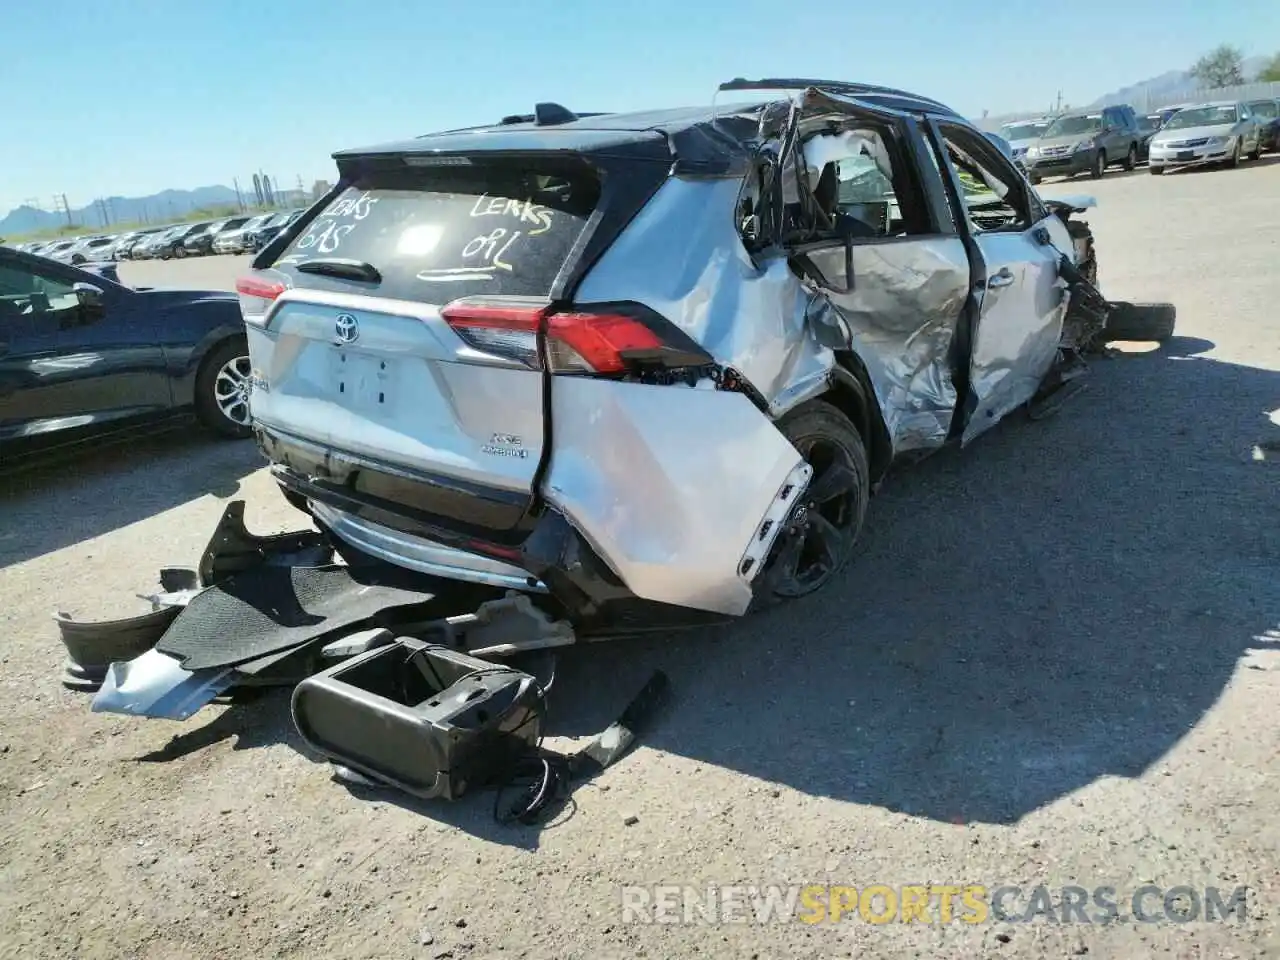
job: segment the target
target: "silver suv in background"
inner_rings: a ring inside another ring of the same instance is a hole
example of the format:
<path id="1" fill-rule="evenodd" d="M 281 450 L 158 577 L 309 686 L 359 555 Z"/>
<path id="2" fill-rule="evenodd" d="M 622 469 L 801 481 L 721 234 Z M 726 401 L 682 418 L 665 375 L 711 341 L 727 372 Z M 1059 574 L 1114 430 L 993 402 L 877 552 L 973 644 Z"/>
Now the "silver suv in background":
<path id="1" fill-rule="evenodd" d="M 872 493 L 894 463 L 975 439 L 1014 410 L 1052 398 L 1106 326 L 1106 313 L 1091 312 L 1092 237 L 1071 206 L 1042 200 L 998 145 L 946 105 L 905 92 L 847 82 L 772 79 L 721 84 L 742 103 L 631 114 L 577 114 L 553 103 L 491 125 L 336 153 L 339 179 L 333 191 L 261 252 L 237 287 L 248 332 L 254 431 L 288 500 L 313 517 L 351 562 L 386 562 L 428 575 L 528 593 L 586 634 L 625 633 L 727 617 L 813 592 L 831 581 L 853 554 Z"/>
<path id="2" fill-rule="evenodd" d="M 1003 124 L 999 134 L 1009 144 L 1013 157 L 1020 161 L 1024 161 L 1028 149 L 1037 142 L 1052 122 L 1052 117 L 1039 117 Z"/>
<path id="3" fill-rule="evenodd" d="M 1101 178 L 1108 166 L 1119 164 L 1126 170 L 1133 170 L 1138 163 L 1143 135 L 1139 129 L 1134 111 L 1124 104 L 1082 111 L 1075 111 L 1058 116 L 1044 131 L 1038 141 L 1029 147 L 1023 159 L 1033 183 L 1039 183 L 1043 178 L 1053 176 L 1072 177 L 1086 172 L 1095 179 Z"/>

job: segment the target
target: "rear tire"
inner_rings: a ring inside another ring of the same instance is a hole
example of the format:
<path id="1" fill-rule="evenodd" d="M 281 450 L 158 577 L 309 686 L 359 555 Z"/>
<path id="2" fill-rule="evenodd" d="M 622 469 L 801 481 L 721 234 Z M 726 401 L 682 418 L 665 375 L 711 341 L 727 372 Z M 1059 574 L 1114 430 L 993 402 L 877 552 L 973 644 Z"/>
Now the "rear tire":
<path id="1" fill-rule="evenodd" d="M 1099 149 L 1096 154 L 1090 174 L 1092 179 L 1100 179 L 1105 175 L 1107 159 L 1105 150 Z"/>
<path id="2" fill-rule="evenodd" d="M 1242 160 L 1241 143 L 1237 141 L 1233 149 L 1233 153 L 1228 161 L 1229 168 L 1234 169 L 1239 168 Z"/>
<path id="3" fill-rule="evenodd" d="M 210 431 L 226 439 L 243 439 L 250 435 L 248 387 L 251 369 L 246 338 L 234 337 L 215 346 L 202 363 L 196 378 L 194 404 L 198 419 Z"/>
<path id="4" fill-rule="evenodd" d="M 762 609 L 817 592 L 833 580 L 852 556 L 863 526 L 870 493 L 869 465 L 864 440 L 853 424 L 840 410 L 818 399 L 801 405 L 776 423 L 779 430 L 815 470 L 803 498 L 796 503 L 757 578 L 752 610 Z"/>
<path id="5" fill-rule="evenodd" d="M 1113 301 L 1106 326 L 1100 339 L 1107 341 L 1150 341 L 1163 342 L 1173 335 L 1176 322 L 1176 309 L 1173 303 L 1134 303 L 1122 301 Z"/>
<path id="6" fill-rule="evenodd" d="M 1260 137 L 1255 146 L 1254 150 L 1249 155 L 1249 159 L 1252 161 L 1256 161 L 1260 159 L 1262 155 L 1262 145 Z"/>
<path id="7" fill-rule="evenodd" d="M 1132 171 L 1136 168 L 1138 160 L 1138 150 L 1136 144 L 1131 144 L 1122 167 L 1126 171 Z"/>
<path id="8" fill-rule="evenodd" d="M 1151 175 L 1163 175 L 1165 171 L 1162 166 L 1150 166 L 1149 171 Z"/>
<path id="9" fill-rule="evenodd" d="M 181 246 L 177 246 L 174 250 L 174 256 L 179 259 L 184 258 L 187 254 L 185 248 Z"/>

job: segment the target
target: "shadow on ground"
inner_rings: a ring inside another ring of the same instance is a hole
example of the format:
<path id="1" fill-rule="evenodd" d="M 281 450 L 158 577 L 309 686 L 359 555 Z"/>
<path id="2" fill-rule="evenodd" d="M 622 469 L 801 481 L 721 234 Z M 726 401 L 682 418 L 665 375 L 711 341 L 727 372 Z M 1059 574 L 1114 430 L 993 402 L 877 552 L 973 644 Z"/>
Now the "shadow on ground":
<path id="1" fill-rule="evenodd" d="M 1280 436 L 1267 414 L 1280 406 L 1280 374 L 1195 357 L 1213 345 L 1180 338 L 1156 352 L 1097 361 L 1088 389 L 1048 422 L 1012 419 L 964 451 L 947 451 L 894 479 L 872 505 L 863 552 L 838 585 L 813 598 L 708 637 L 577 650 L 561 664 L 557 726 L 570 734 L 598 728 L 655 665 L 669 672 L 679 705 L 646 740 L 650 746 L 808 792 L 940 820 L 1008 823 L 1103 776 L 1138 776 L 1163 757 L 1218 699 L 1242 656 L 1280 622 L 1280 529 L 1275 523 L 1280 461 L 1254 459 Z M 579 691 L 614 701 L 605 707 L 573 703 Z"/>
<path id="2" fill-rule="evenodd" d="M 656 640 L 587 645 L 563 653 L 551 698 L 550 735 L 582 737 L 605 728 L 658 666 L 671 676 L 672 703 L 642 740 L 647 746 L 809 793 L 939 820 L 1007 824 L 1104 776 L 1138 777 L 1161 759 L 1216 702 L 1244 654 L 1280 623 L 1280 530 L 1275 525 L 1276 492 L 1280 484 L 1280 431 L 1267 414 L 1280 406 L 1280 374 L 1196 357 L 1213 344 L 1182 338 L 1157 351 L 1097 361 L 1088 389 L 1048 422 L 1012 418 L 965 451 L 947 451 L 893 478 L 873 504 L 860 557 L 826 593 L 720 630 Z M 356 796 L 376 796 L 498 842 L 536 848 L 537 830 L 500 828 L 491 821 L 491 793 L 457 803 L 427 802 L 356 788 Z M 242 746 L 296 739 L 291 731 L 258 729 L 289 724 L 286 698 L 276 697 L 252 719 L 223 714 L 213 726 L 249 731 Z"/>
<path id="3" fill-rule="evenodd" d="M 220 441 L 191 423 L 177 421 L 142 437 L 104 441 L 8 465 L 0 475 L 0 569 L 148 518 L 206 493 L 225 498 L 236 494 L 240 481 L 263 465 L 263 459 L 252 441 Z"/>

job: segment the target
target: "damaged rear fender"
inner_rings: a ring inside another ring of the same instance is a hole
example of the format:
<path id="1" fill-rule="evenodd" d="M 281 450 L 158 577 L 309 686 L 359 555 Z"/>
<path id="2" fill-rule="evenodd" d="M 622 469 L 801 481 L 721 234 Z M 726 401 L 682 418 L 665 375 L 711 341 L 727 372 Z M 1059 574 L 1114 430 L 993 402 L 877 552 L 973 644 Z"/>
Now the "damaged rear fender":
<path id="1" fill-rule="evenodd" d="M 545 500 L 566 518 L 633 594 L 642 599 L 734 616 L 745 614 L 754 594 L 752 584 L 793 501 L 802 493 L 811 472 L 801 455 L 744 393 L 716 389 L 708 380 L 699 388 L 579 378 L 559 378 L 552 393 L 554 432 L 552 457 L 543 489 Z"/>

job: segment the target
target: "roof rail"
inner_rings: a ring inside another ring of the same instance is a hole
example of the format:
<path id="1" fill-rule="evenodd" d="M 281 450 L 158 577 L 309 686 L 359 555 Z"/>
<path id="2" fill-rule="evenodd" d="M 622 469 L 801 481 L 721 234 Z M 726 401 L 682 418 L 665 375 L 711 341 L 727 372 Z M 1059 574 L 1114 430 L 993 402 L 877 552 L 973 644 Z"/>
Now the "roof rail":
<path id="1" fill-rule="evenodd" d="M 514 114 L 505 116 L 500 120 L 499 125 L 510 125 L 526 123 L 533 123 L 540 126 L 553 126 L 576 121 L 580 119 L 610 115 L 606 112 L 577 112 L 571 111 L 559 104 L 550 102 L 535 104 L 535 114 Z"/>
<path id="2" fill-rule="evenodd" d="M 740 77 L 720 84 L 718 90 L 722 92 L 761 90 L 799 90 L 812 87 L 850 96 L 894 96 L 912 100 L 941 110 L 949 114 L 956 113 L 953 109 L 938 101 L 896 88 L 868 84 L 805 78 L 768 78 L 757 80 L 749 80 Z"/>

